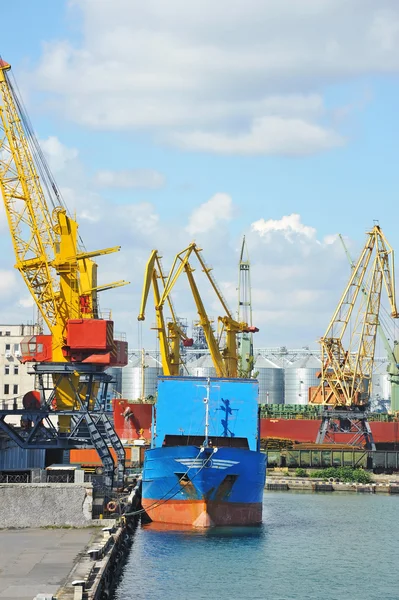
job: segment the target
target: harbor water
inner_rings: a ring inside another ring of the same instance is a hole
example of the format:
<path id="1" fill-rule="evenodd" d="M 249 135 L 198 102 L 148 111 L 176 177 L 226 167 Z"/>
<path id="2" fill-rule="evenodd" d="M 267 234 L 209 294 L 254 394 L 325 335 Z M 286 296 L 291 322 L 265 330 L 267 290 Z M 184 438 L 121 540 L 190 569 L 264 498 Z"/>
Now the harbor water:
<path id="1" fill-rule="evenodd" d="M 397 580 L 397 549 L 399 537 L 399 497 L 394 496 L 333 493 L 269 492 L 264 495 L 264 521 L 262 526 L 251 528 L 219 528 L 201 531 L 168 526 L 163 529 L 154 524 L 137 528 L 131 552 L 116 596 L 116 600 L 261 600 L 265 599 L 276 600 L 397 600 L 399 596 Z"/>

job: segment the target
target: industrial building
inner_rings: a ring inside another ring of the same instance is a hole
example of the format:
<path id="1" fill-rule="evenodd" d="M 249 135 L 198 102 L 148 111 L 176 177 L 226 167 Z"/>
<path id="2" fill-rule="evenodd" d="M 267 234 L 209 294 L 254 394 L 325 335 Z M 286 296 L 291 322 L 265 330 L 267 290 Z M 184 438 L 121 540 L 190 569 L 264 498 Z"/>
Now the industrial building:
<path id="1" fill-rule="evenodd" d="M 25 336 L 31 336 L 38 333 L 38 326 L 30 324 L 4 324 L 0 326 L 0 395 L 2 408 L 22 408 L 22 399 L 25 393 L 35 388 L 35 379 L 29 372 L 29 364 L 20 362 L 21 354 L 20 343 Z"/>

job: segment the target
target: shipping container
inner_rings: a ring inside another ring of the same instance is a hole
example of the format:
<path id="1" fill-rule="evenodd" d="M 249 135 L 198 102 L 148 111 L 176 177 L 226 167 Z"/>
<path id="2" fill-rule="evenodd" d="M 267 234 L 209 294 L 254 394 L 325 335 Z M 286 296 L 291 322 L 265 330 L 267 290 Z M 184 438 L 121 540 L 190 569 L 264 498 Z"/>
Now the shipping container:
<path id="1" fill-rule="evenodd" d="M 71 449 L 69 456 L 69 464 L 79 464 L 85 470 L 89 472 L 99 472 L 102 468 L 102 463 L 100 457 L 95 449 Z M 125 466 L 127 469 L 139 467 L 143 464 L 146 446 L 125 446 L 126 459 Z M 113 448 L 110 448 L 111 454 L 114 460 L 115 464 L 117 464 L 117 457 Z"/>

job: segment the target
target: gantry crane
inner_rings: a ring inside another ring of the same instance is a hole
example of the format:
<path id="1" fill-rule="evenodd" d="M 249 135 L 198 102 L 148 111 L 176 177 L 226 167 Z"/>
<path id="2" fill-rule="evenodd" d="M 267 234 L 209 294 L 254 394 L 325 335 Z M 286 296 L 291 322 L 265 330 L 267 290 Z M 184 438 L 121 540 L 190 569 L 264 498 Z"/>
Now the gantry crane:
<path id="1" fill-rule="evenodd" d="M 0 186 L 16 259 L 15 267 L 19 271 L 49 330 L 50 334 L 40 334 L 24 339 L 21 344 L 22 362 L 34 362 L 35 371 L 42 382 L 44 375 L 53 376 L 54 388 L 51 399 L 45 400 L 43 391 L 39 412 L 52 406 L 56 408 L 60 434 L 65 436 L 64 446 L 68 448 L 72 438 L 71 416 L 75 410 L 83 412 L 92 437 L 102 437 L 90 416 L 99 384 L 106 367 L 127 365 L 127 344 L 114 338 L 112 320 L 100 318 L 97 297 L 99 291 L 125 285 L 123 280 L 104 286 L 97 285 L 97 265 L 92 258 L 118 251 L 119 246 L 87 253 L 78 235 L 78 223 L 70 217 L 36 138 L 10 75 L 10 65 L 0 59 L 0 91 L 2 103 L 0 107 Z M 44 435 L 39 414 L 33 421 L 33 428 L 28 441 L 6 427 L 4 415 L 0 418 L 0 427 L 5 430 L 21 445 L 28 448 L 33 439 L 33 432 L 41 431 L 42 440 Z M 60 436 L 55 442 L 49 428 L 49 436 L 46 441 L 48 448 L 56 442 L 60 448 Z M 107 456 L 112 456 L 103 447 L 102 440 L 98 439 L 98 443 Z"/>
<path id="2" fill-rule="evenodd" d="M 243 322 L 239 322 L 234 319 L 211 273 L 211 269 L 207 266 L 197 245 L 193 243 L 176 255 L 169 274 L 165 280 L 163 292 L 156 307 L 157 313 L 165 302 L 183 271 L 187 276 L 191 291 L 197 310 L 200 324 L 203 329 L 212 360 L 218 377 L 230 377 L 235 378 L 239 376 L 238 365 L 237 340 L 237 334 L 242 332 L 255 333 L 258 329 Z M 220 325 L 218 336 L 214 332 L 211 321 L 208 316 L 193 274 L 194 270 L 189 261 L 192 254 L 196 257 L 212 288 L 221 304 L 225 314 L 217 319 Z M 148 290 L 153 278 L 153 271 L 147 266 L 146 275 L 144 283 L 143 300 L 148 297 Z M 138 320 L 144 320 L 145 300 L 142 304 Z M 163 356 L 163 365 L 164 371 L 169 368 Z M 221 348 L 221 340 L 225 337 L 225 347 Z"/>
<path id="3" fill-rule="evenodd" d="M 353 269 L 348 283 L 325 334 L 320 340 L 322 365 L 319 386 L 309 389 L 309 403 L 320 404 L 330 408 L 324 411 L 321 428 L 317 440 L 320 444 L 326 439 L 334 440 L 332 432 L 350 433 L 350 443 L 354 445 L 363 442 L 368 446 L 375 448 L 366 415 L 370 395 L 377 329 L 378 327 L 382 288 L 384 284 L 390 304 L 392 317 L 398 318 L 395 295 L 393 250 L 387 241 L 379 225 L 375 225 L 368 233 L 365 245 L 357 262 Z M 363 288 L 366 294 L 360 293 Z"/>
<path id="4" fill-rule="evenodd" d="M 193 346 L 193 340 L 186 335 L 177 319 L 170 293 L 166 294 L 160 292 L 159 279 L 162 284 L 162 290 L 164 293 L 166 278 L 163 272 L 161 257 L 157 250 L 153 250 L 147 263 L 145 273 L 143 290 L 139 316 L 137 320 L 142 321 L 145 319 L 145 313 L 148 296 L 151 285 L 153 289 L 156 318 L 156 328 L 160 345 L 161 360 L 163 368 L 164 375 L 169 376 L 178 376 L 180 373 L 181 361 L 181 345 L 188 347 Z M 166 301 L 171 315 L 171 320 L 166 324 L 164 313 L 164 307 Z"/>

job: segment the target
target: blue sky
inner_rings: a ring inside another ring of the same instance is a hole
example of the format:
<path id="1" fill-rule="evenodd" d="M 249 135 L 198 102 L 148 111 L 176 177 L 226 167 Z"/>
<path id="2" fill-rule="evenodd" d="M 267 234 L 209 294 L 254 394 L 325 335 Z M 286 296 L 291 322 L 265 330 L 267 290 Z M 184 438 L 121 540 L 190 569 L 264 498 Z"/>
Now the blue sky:
<path id="1" fill-rule="evenodd" d="M 201 246 L 234 310 L 236 299 L 237 254 L 242 234 L 248 235 L 254 274 L 254 311 L 261 325 L 259 346 L 312 344 L 323 333 L 347 277 L 345 257 L 334 235 L 342 232 L 355 255 L 364 241 L 364 232 L 377 218 L 394 249 L 398 247 L 396 208 L 398 184 L 399 120 L 396 115 L 399 96 L 399 5 L 394 0 L 333 2 L 329 0 L 278 3 L 254 0 L 233 5 L 224 0 L 189 6 L 181 0 L 143 5 L 135 0 L 76 0 L 72 2 L 37 0 L 34 4 L 18 0 L 6 7 L 4 20 L 12 25 L 2 35 L 1 56 L 11 63 L 34 126 L 68 204 L 76 211 L 86 246 L 122 243 L 123 254 L 101 260 L 103 280 L 119 277 L 131 280 L 130 288 L 110 293 L 103 303 L 111 306 L 136 346 L 137 338 L 136 314 L 141 291 L 143 269 L 149 250 L 161 244 L 167 261 L 194 238 Z M 2 300 L 3 320 L 26 320 L 32 313 L 21 282 L 9 274 L 13 263 L 10 242 L 3 235 L 1 264 L 8 289 Z M 182 290 L 180 296 L 181 314 L 191 320 L 195 311 Z M 218 311 L 209 295 L 209 311 Z M 293 214 L 300 215 L 299 219 L 281 220 Z M 292 272 L 282 277 L 291 260 Z M 262 220 L 262 230 L 252 225 Z"/>

